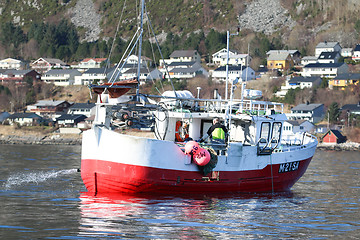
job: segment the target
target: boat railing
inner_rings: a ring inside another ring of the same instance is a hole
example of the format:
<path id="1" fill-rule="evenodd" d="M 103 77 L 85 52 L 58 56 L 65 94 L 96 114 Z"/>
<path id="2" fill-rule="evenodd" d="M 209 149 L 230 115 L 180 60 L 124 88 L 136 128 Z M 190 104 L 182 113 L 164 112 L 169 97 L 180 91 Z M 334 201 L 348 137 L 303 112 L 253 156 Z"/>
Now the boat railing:
<path id="1" fill-rule="evenodd" d="M 147 97 L 152 98 L 161 98 L 164 103 L 173 108 L 186 108 L 198 110 L 208 112 L 224 112 L 228 110 L 230 105 L 233 113 L 240 114 L 256 115 L 260 116 L 261 115 L 283 113 L 283 104 L 274 102 L 254 100 L 247 100 L 249 99 L 241 100 L 237 99 L 233 100 L 211 99 L 190 98 L 186 97 L 176 97 L 166 96 L 150 95 L 146 95 Z"/>
<path id="2" fill-rule="evenodd" d="M 279 145 L 283 152 L 286 151 L 293 151 L 312 146 L 317 144 L 317 138 L 314 136 L 306 132 L 301 132 L 303 133 L 299 133 L 292 135 L 287 136 L 287 138 L 283 138 L 281 141 L 281 144 Z"/>

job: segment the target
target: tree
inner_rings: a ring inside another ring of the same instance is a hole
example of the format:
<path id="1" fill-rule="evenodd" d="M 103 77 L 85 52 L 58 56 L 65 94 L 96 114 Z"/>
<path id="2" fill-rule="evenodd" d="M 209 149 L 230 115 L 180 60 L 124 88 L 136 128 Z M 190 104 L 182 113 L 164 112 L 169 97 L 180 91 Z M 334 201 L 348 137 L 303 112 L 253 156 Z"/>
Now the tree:
<path id="1" fill-rule="evenodd" d="M 330 123 L 335 123 L 338 119 L 340 115 L 340 109 L 337 102 L 333 102 L 329 107 L 328 112 L 327 110 L 328 114 L 328 119 Z"/>

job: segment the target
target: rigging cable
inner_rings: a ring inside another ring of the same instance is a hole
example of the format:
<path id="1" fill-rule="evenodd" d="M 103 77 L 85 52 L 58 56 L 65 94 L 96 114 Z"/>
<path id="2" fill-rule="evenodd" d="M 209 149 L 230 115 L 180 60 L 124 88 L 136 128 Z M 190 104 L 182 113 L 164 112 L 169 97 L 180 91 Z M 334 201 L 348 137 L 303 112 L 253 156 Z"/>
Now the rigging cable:
<path id="1" fill-rule="evenodd" d="M 172 80 L 168 71 L 166 63 L 165 63 L 163 55 L 159 46 L 159 43 L 155 34 L 152 26 L 151 21 L 147 13 L 147 9 L 146 11 L 145 9 L 145 13 L 149 22 L 150 27 L 153 35 L 154 35 L 155 40 L 159 51 L 165 67 L 166 71 L 167 75 L 168 74 L 170 82 L 172 86 L 175 96 L 176 98 L 177 96 L 177 94 L 173 84 Z M 146 7 L 144 8 L 146 9 Z"/>

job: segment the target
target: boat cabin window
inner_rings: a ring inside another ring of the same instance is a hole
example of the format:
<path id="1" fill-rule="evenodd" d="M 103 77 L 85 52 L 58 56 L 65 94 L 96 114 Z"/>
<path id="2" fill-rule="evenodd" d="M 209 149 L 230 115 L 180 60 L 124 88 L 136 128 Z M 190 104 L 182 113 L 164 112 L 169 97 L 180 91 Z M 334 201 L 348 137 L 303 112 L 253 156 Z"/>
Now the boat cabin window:
<path id="1" fill-rule="evenodd" d="M 270 122 L 263 122 L 261 125 L 260 139 L 261 138 L 263 138 L 267 140 L 267 141 L 269 140 L 270 130 Z"/>
<path id="2" fill-rule="evenodd" d="M 274 122 L 273 124 L 272 135 L 272 139 L 275 140 L 280 141 L 281 131 L 282 127 L 282 123 L 280 122 Z"/>

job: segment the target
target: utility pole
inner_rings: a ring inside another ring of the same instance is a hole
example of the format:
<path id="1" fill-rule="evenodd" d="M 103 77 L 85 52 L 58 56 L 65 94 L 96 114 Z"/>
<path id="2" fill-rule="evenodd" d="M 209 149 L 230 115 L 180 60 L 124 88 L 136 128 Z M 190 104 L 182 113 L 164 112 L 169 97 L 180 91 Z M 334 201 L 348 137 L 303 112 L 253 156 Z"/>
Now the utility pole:
<path id="1" fill-rule="evenodd" d="M 225 100 L 229 99 L 228 98 L 228 80 L 229 64 L 229 46 L 230 36 L 234 36 L 239 35 L 240 30 L 239 26 L 236 33 L 230 34 L 230 31 L 227 31 L 227 54 L 226 71 L 226 77 L 225 96 Z"/>

